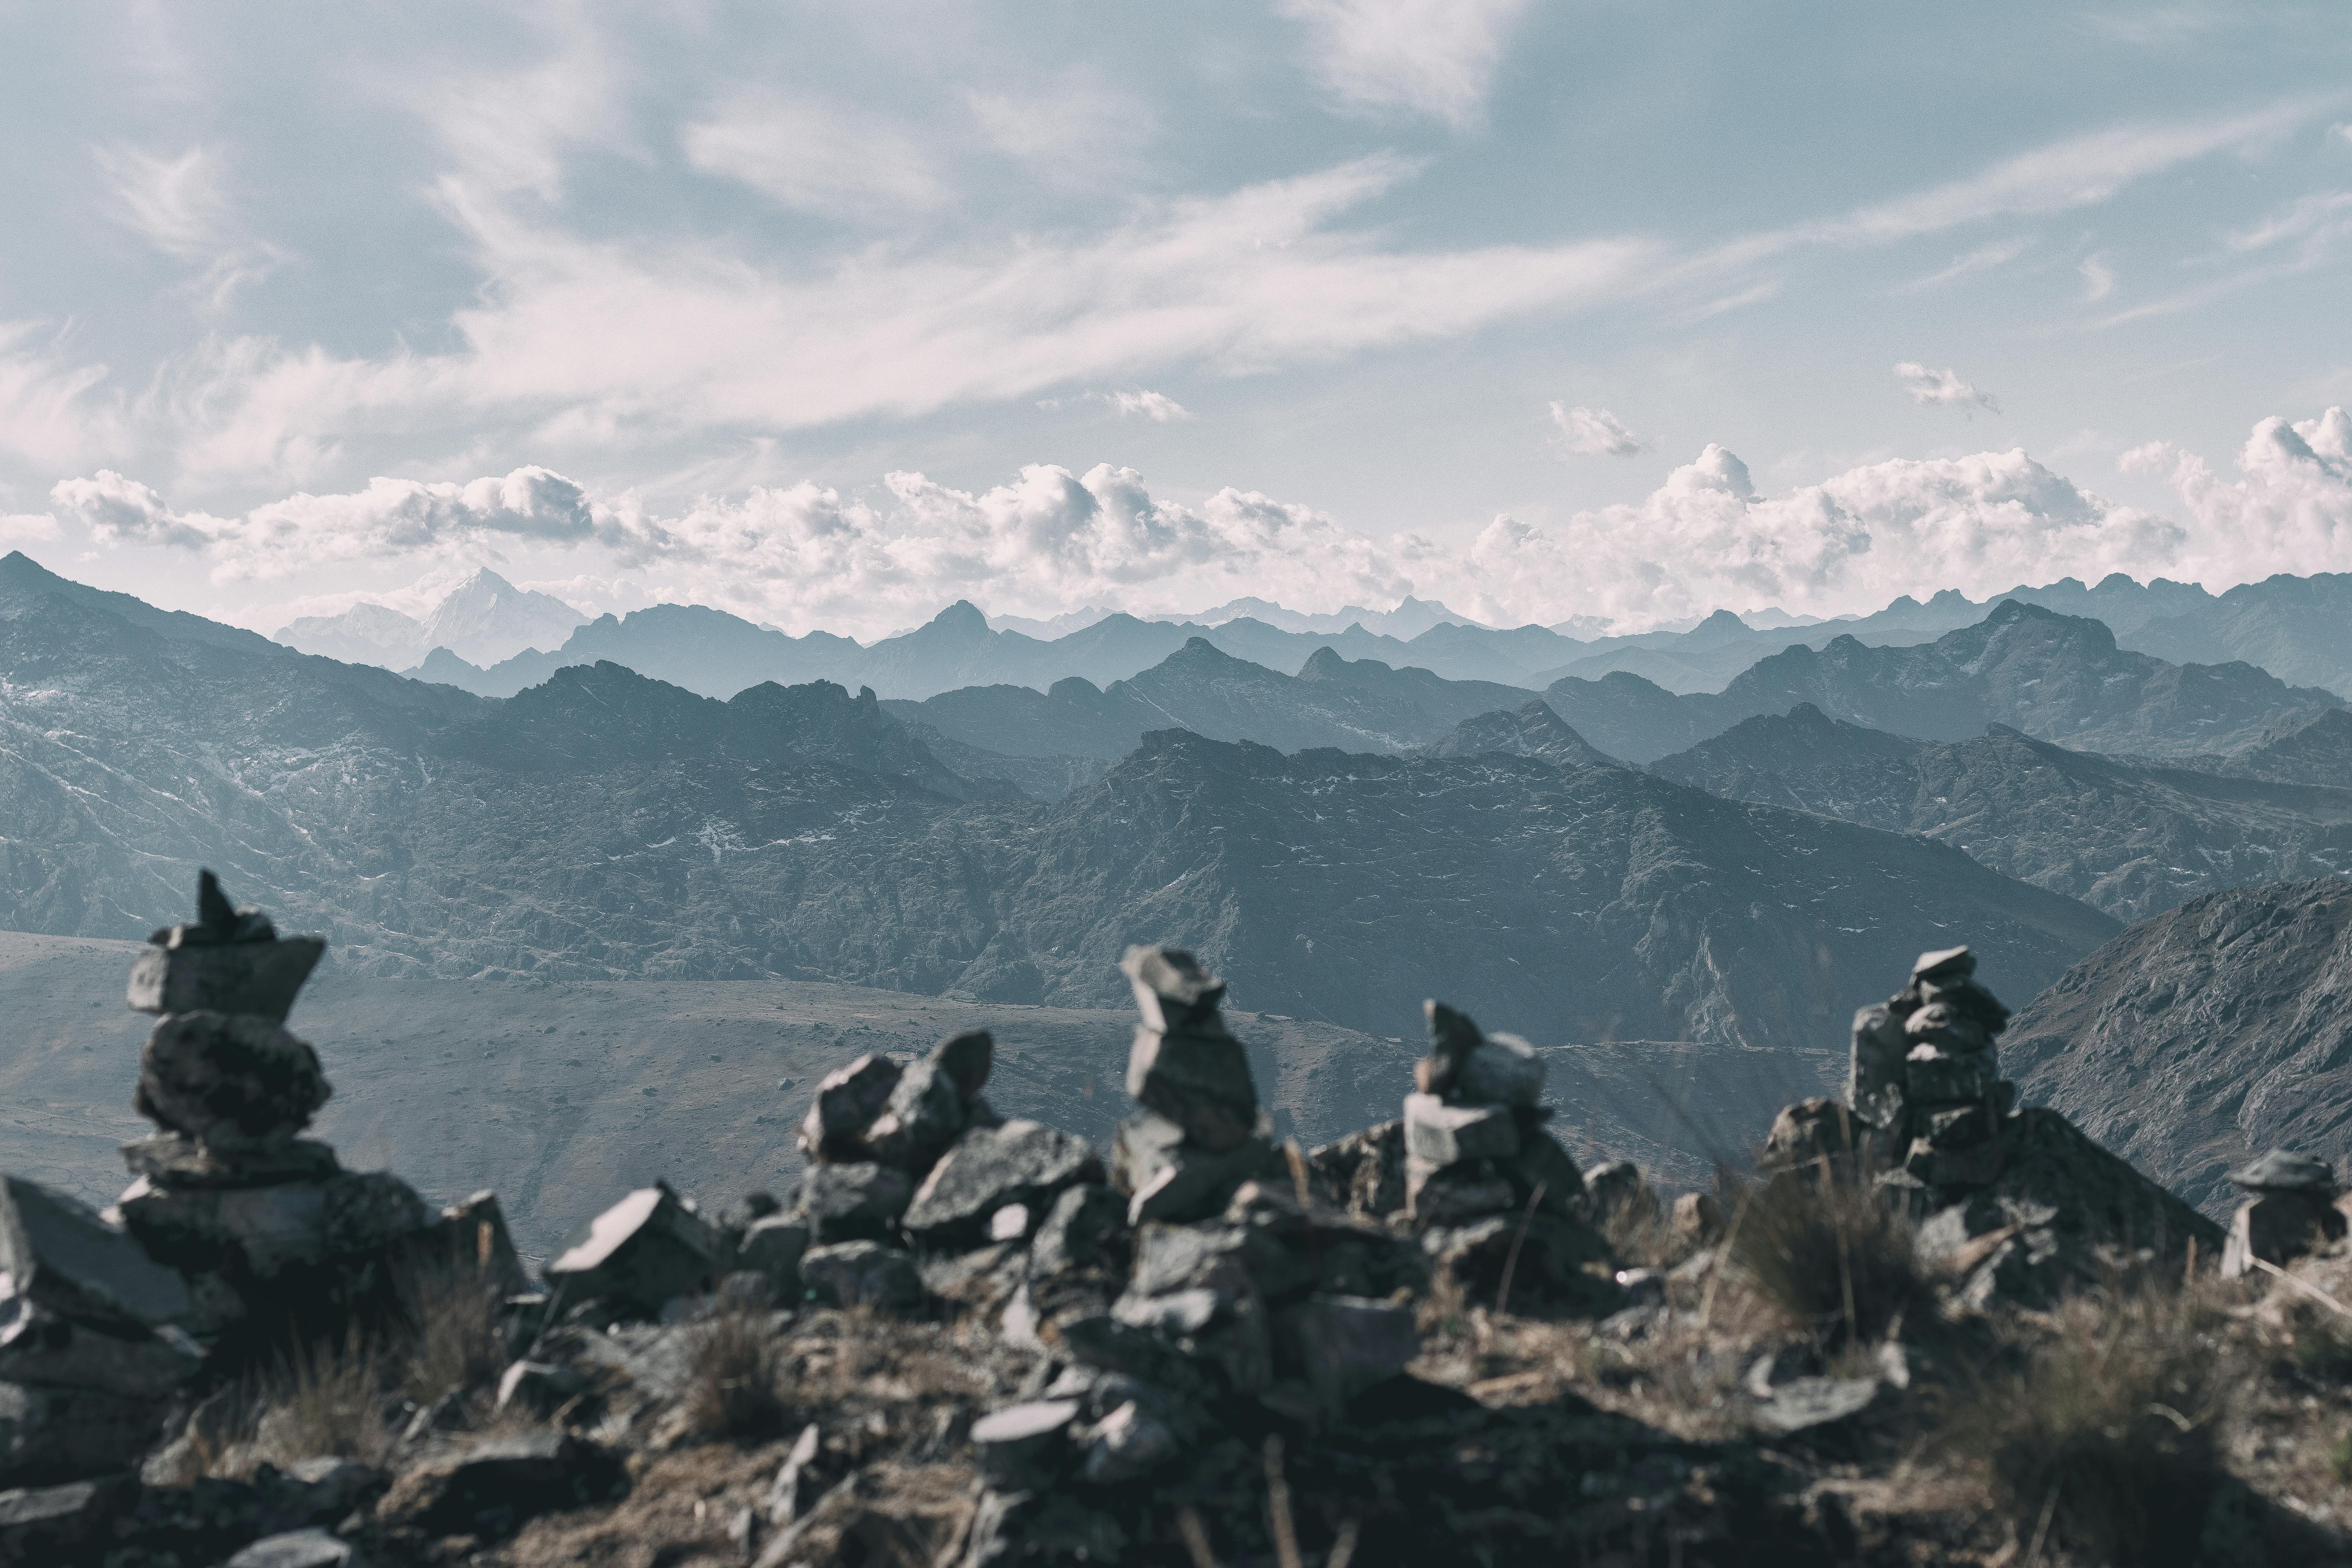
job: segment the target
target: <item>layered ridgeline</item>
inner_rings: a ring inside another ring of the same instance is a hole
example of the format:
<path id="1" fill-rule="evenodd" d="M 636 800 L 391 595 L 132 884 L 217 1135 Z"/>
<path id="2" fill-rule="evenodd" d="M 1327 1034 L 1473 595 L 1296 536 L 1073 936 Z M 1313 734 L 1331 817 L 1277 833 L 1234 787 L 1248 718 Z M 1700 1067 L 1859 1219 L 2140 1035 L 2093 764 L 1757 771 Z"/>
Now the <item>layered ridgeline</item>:
<path id="1" fill-rule="evenodd" d="M 138 938 L 203 862 L 333 943 L 343 962 L 375 975 L 746 978 L 768 974 L 1008 1002 L 1087 1005 L 1116 1002 L 1108 956 L 1139 937 L 1182 939 L 1228 972 L 1243 1005 L 1392 1034 L 1443 974 L 1480 985 L 1497 1017 L 1542 1040 L 1632 1038 L 1817 1047 L 1934 927 L 1964 921 L 2000 985 L 2028 994 L 2117 929 L 2104 914 L 1988 870 L 1955 850 L 1776 808 L 1734 803 L 1617 767 L 1559 767 L 1536 758 L 1297 754 L 1161 730 L 1098 782 L 1048 807 L 961 780 L 872 701 L 828 686 L 754 688 L 722 704 L 609 665 L 572 669 L 505 702 L 297 654 L 260 638 L 71 585 L 15 556 L 0 570 L 1 926 L 61 934 Z"/>
<path id="2" fill-rule="evenodd" d="M 2237 1201 L 2224 1173 L 2269 1148 L 2297 1150 L 2341 1166 L 2352 1154 L 2352 882 L 2328 878 L 2208 894 L 2137 926 L 2089 956 L 2017 1016 L 2002 1043 L 2002 1060 L 2028 1100 L 2057 1109 L 2175 1192 L 2219 1217 Z"/>
<path id="3" fill-rule="evenodd" d="M 512 696 L 565 666 L 608 660 L 722 700 L 760 682 L 872 685 L 886 698 L 919 699 L 969 685 L 1047 686 L 1073 676 L 1100 686 L 1135 675 L 1200 636 L 1234 657 L 1291 671 L 1318 650 L 1428 669 L 1443 677 L 1540 689 L 1564 678 L 1591 680 L 1624 671 L 1675 694 L 1715 692 L 1759 659 L 1796 645 L 1820 650 L 1843 637 L 1869 645 L 1914 646 L 1976 623 L 2004 599 L 2106 623 L 2125 647 L 2179 663 L 2252 662 L 2289 681 L 2352 696 L 2352 575 L 2280 576 L 2212 595 L 2200 587 L 2157 579 L 2145 586 L 2117 574 L 2089 589 L 2074 578 L 1972 601 L 1949 589 L 1923 603 L 1904 595 L 1875 615 L 1805 625 L 1769 611 L 1748 620 L 1723 610 L 1685 629 L 1597 637 L 1570 624 L 1491 629 L 1441 606 L 1408 600 L 1394 612 L 1306 616 L 1247 599 L 1195 616 L 1149 620 L 1099 611 L 1047 623 L 995 621 L 961 602 L 922 626 L 868 646 L 821 630 L 797 637 L 706 606 L 667 605 L 593 621 L 551 596 L 522 592 L 484 570 L 419 620 L 374 604 L 290 624 L 278 637 L 302 651 L 383 665 L 488 696 Z"/>
<path id="4" fill-rule="evenodd" d="M 2352 876 L 2352 770 L 2333 766 L 2333 751 L 2352 730 L 2352 712 L 2333 709 L 2226 760 L 2227 775 L 2071 751 L 1999 724 L 1968 741 L 1932 743 L 1833 720 L 1808 702 L 1782 715 L 1748 719 L 1723 734 L 1650 765 L 1654 773 L 1721 795 L 1814 812 L 1891 831 L 1924 834 L 1956 846 L 1998 871 L 2081 900 L 2126 921 L 2146 918 L 2209 890 L 2319 875 Z"/>

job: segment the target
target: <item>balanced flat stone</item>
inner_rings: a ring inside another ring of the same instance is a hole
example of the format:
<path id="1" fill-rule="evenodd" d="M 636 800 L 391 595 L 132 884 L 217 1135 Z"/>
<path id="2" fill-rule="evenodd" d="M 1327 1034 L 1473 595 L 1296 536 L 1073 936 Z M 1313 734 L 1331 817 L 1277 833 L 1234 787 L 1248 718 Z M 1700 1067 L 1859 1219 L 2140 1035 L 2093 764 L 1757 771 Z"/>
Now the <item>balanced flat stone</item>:
<path id="1" fill-rule="evenodd" d="M 133 1108 L 163 1129 L 193 1138 L 215 1155 L 266 1149 L 293 1140 L 332 1093 L 312 1047 L 265 1016 L 195 1011 L 168 1015 L 160 1021 L 143 1049 Z"/>
<path id="2" fill-rule="evenodd" d="M 184 1320 L 193 1309 L 185 1283 L 178 1273 L 153 1261 L 128 1234 L 108 1224 L 86 1205 L 21 1178 L 0 1174 L 0 1293 L 21 1295 L 66 1317 L 94 1322 L 124 1322 L 152 1327 Z"/>
<path id="3" fill-rule="evenodd" d="M 1448 1105 L 1433 1094 L 1418 1093 L 1404 1097 L 1404 1127 L 1406 1153 L 1439 1168 L 1472 1160 L 1507 1158 L 1517 1152 L 1519 1143 L 1517 1123 L 1507 1106 Z"/>
<path id="4" fill-rule="evenodd" d="M 718 1261 L 719 1244 L 710 1228 L 664 1184 L 634 1191 L 593 1220 L 546 1269 L 551 1283 L 563 1288 L 572 1301 L 598 1298 L 620 1300 L 651 1315 L 672 1299 L 705 1291 L 713 1281 Z"/>
<path id="5" fill-rule="evenodd" d="M 2257 1192 L 2303 1192 L 2332 1197 L 2339 1188 L 2334 1171 L 2327 1163 L 2313 1157 L 2273 1148 L 2244 1167 L 2229 1172 L 2226 1179 L 2242 1189 Z"/>
<path id="6" fill-rule="evenodd" d="M 1065 1187 L 1101 1178 L 1101 1169 L 1093 1149 L 1083 1140 L 1034 1121 L 1016 1120 L 993 1128 L 975 1128 L 966 1132 L 933 1168 L 900 1218 L 904 1229 L 931 1247 L 984 1240 L 989 1216 L 1006 1204 L 1022 1203 L 1041 1208 Z"/>

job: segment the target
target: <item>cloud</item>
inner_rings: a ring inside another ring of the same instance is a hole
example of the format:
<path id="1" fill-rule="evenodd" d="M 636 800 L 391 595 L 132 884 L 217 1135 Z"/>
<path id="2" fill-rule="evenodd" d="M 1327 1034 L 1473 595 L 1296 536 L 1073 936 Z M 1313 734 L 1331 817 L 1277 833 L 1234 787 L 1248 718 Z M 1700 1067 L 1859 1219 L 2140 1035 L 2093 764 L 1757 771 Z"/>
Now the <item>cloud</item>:
<path id="1" fill-rule="evenodd" d="M 1528 8 L 1528 0 L 1280 0 L 1279 12 L 1304 24 L 1313 47 L 1315 70 L 1328 89 L 1345 102 L 1368 110 L 1407 110 L 1461 128 L 1478 119 L 1508 34 Z"/>
<path id="2" fill-rule="evenodd" d="M 1154 391 L 1138 390 L 1134 391 L 1117 391 L 1097 395 L 1121 416 L 1142 416 L 1155 423 L 1188 421 L 1196 416 L 1174 399 Z"/>
<path id="3" fill-rule="evenodd" d="M 698 170 L 738 180 L 786 205 L 819 213 L 861 216 L 899 208 L 922 209 L 945 202 L 950 190 L 918 143 L 884 121 L 807 100 L 769 97 L 739 99 L 683 131 L 680 141 L 689 161 Z"/>
<path id="4" fill-rule="evenodd" d="M 2352 192 L 2326 192 L 2311 194 L 2270 215 L 2251 228 L 2227 237 L 2226 245 L 2231 251 L 2241 254 L 2267 249 L 2289 241 L 2325 240 L 2341 237 L 2352 225 Z"/>
<path id="5" fill-rule="evenodd" d="M 260 279 L 284 261 L 284 253 L 276 247 L 249 237 L 236 219 L 226 193 L 225 163 L 219 150 L 199 144 L 175 157 L 152 153 L 126 143 L 93 148 L 92 156 L 108 184 L 114 216 L 164 256 L 203 268 L 195 288 L 212 308 L 221 307 L 238 288 Z"/>
<path id="6" fill-rule="evenodd" d="M 54 518 L 47 514 L 0 514 L 0 545 L 12 548 L 25 544 L 55 541 L 58 536 L 58 527 Z"/>
<path id="7" fill-rule="evenodd" d="M 1138 156 L 1158 133 L 1157 114 L 1145 100 L 1108 88 L 1087 71 L 1075 69 L 1015 90 L 967 90 L 963 100 L 982 132 L 1000 153 L 1051 177 L 1080 184 L 1122 178 L 1133 184 L 1146 176 Z"/>
<path id="8" fill-rule="evenodd" d="M 1937 272 L 1915 280 L 1896 291 L 1906 293 L 1923 291 L 1962 277 L 1997 268 L 2016 258 L 2034 244 L 2031 236 L 1986 245 L 1955 258 L 1949 265 Z"/>
<path id="9" fill-rule="evenodd" d="M 173 510 L 152 488 L 109 470 L 55 485 L 50 499 L 101 543 L 156 545 L 203 552 L 212 557 L 215 581 L 283 578 L 329 560 L 380 561 L 508 542 L 580 545 L 596 537 L 596 519 L 579 485 L 535 466 L 460 485 L 376 478 L 362 491 L 329 495 L 296 494 L 231 519 Z"/>
<path id="10" fill-rule="evenodd" d="M 2000 406 L 1995 399 L 1958 376 L 1950 367 L 1936 371 L 1917 362 L 1898 362 L 1893 368 L 1894 374 L 1904 383 L 1915 404 L 1955 406 L 1979 406 L 1998 413 Z"/>
<path id="11" fill-rule="evenodd" d="M 2090 301 L 2104 300 L 2113 291 L 2116 281 L 2116 274 L 2100 255 L 2094 254 L 2084 260 L 2076 268 L 2085 282 L 2084 300 Z"/>
<path id="12" fill-rule="evenodd" d="M 0 321 L 0 450 L 14 452 L 36 468 L 56 472 L 122 449 L 129 438 L 120 404 L 97 395 L 109 373 L 104 364 L 75 363 L 60 351 L 65 340 L 35 321 Z"/>
<path id="13" fill-rule="evenodd" d="M 803 429 L 856 417 L 919 416 L 960 403 L 1027 396 L 1074 381 L 1122 379 L 1142 368 L 1191 363 L 1234 374 L 1320 361 L 1370 348 L 1443 339 L 1538 310 L 1572 308 L 1629 292 L 1654 246 L 1626 240 L 1399 254 L 1332 221 L 1404 178 L 1412 165 L 1377 156 L 1215 196 L 1143 205 L 1108 229 L 908 254 L 865 253 L 828 269 L 774 270 L 705 249 L 572 240 L 481 209 L 476 232 L 494 283 L 482 304 L 456 314 L 460 350 L 357 360 L 252 342 L 216 344 L 215 365 L 189 378 L 199 430 L 182 453 L 186 470 L 205 476 L 304 478 L 326 465 L 349 433 L 383 438 L 501 416 L 531 420 L 538 452 L 597 451 L 686 434 Z"/>
<path id="14" fill-rule="evenodd" d="M 1549 405 L 1550 416 L 1559 433 L 1555 443 L 1569 453 L 1588 456 L 1632 457 L 1645 449 L 1645 444 L 1609 410 L 1578 406 L 1570 408 L 1555 400 Z"/>
<path id="15" fill-rule="evenodd" d="M 2331 406 L 2317 417 L 2296 422 L 2276 416 L 2257 423 L 2238 457 L 2238 479 L 2221 479 L 2202 458 L 2158 442 L 2133 449 L 2119 460 L 2127 470 L 2147 471 L 2170 467 L 2169 481 L 2198 525 L 2200 544 L 2190 564 L 2210 584 L 2252 581 L 2274 573 L 2305 574 L 2352 569 L 2352 418 L 2342 406 Z"/>

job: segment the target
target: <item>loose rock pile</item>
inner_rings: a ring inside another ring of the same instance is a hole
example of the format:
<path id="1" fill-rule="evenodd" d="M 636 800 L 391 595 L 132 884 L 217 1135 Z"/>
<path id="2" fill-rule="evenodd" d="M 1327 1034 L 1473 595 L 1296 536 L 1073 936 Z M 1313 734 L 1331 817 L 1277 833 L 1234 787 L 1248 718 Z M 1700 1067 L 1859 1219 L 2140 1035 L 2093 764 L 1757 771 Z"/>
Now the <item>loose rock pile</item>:
<path id="1" fill-rule="evenodd" d="M 2252 1195 L 2235 1212 L 2228 1235 L 2221 1268 L 2223 1278 L 2239 1278 L 2255 1270 L 2259 1261 L 2279 1267 L 2347 1235 L 2343 1193 L 2331 1167 L 2312 1157 L 2273 1149 L 2247 1166 L 2228 1173 L 2229 1181 Z"/>

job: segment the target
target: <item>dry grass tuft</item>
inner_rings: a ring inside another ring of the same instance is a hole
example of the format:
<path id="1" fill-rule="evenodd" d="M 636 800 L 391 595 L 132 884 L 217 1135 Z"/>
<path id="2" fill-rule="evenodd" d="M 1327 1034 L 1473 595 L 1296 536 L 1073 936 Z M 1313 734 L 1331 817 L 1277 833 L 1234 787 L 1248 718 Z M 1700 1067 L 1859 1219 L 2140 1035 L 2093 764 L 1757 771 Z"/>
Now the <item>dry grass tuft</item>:
<path id="1" fill-rule="evenodd" d="M 399 1333 L 404 1348 L 401 1382 L 406 1396 L 421 1405 L 430 1405 L 448 1394 L 493 1386 L 508 1363 L 507 1348 L 497 1321 L 501 1295 L 498 1288 L 474 1270 L 436 1268 L 418 1271 L 404 1281 L 399 1293 Z"/>
<path id="2" fill-rule="evenodd" d="M 2070 1300 L 2036 1330 L 2008 1371 L 1985 1380 L 1948 1418 L 1941 1442 L 1956 1458 L 1973 1457 L 1983 1465 L 1996 1500 L 2029 1552 L 2063 1552 L 2078 1561 L 2137 1564 L 2194 1560 L 2204 1510 L 2222 1468 L 2216 1432 L 2223 1415 L 2226 1361 L 2216 1335 L 2222 1316 L 2214 1295 L 2202 1287 L 2118 1285 Z"/>
<path id="3" fill-rule="evenodd" d="M 712 1437 L 740 1438 L 768 1436 L 782 1426 L 785 1409 L 780 1388 L 785 1368 L 784 1348 L 765 1309 L 730 1303 L 715 1310 L 692 1330 L 688 1382 L 683 1405 L 692 1428 Z"/>
<path id="4" fill-rule="evenodd" d="M 1850 1178 L 1821 1166 L 1750 1185 L 1733 1200 L 1732 1256 L 1753 1283 L 1759 1297 L 1799 1329 L 1817 1334 L 1832 1348 L 1878 1342 L 1906 1318 L 1922 1321 L 1934 1310 L 1934 1290 L 1916 1252 L 1914 1226 L 1884 1200 L 1864 1173 Z"/>
<path id="5" fill-rule="evenodd" d="M 393 1452 L 397 1436 L 386 1421 L 385 1388 L 392 1380 L 389 1360 L 382 1344 L 352 1331 L 340 1342 L 299 1343 L 260 1385 L 247 1407 L 257 1414 L 250 1439 L 235 1457 L 238 1469 L 264 1460 L 282 1466 L 312 1457 L 343 1457 L 380 1464 Z"/>

